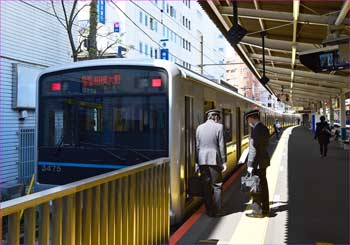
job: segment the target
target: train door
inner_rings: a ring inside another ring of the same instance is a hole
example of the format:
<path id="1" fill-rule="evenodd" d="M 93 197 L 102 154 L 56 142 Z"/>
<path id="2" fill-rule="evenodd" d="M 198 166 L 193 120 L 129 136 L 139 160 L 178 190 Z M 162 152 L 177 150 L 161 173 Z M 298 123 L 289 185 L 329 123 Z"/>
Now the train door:
<path id="1" fill-rule="evenodd" d="M 236 142 L 237 158 L 235 159 L 239 159 L 239 158 L 241 154 L 241 111 L 239 107 L 237 107 L 236 110 Z"/>
<path id="2" fill-rule="evenodd" d="M 186 192 L 187 194 L 188 186 L 188 179 L 194 175 L 195 171 L 195 138 L 194 119 L 193 102 L 193 98 L 191 97 L 187 97 L 186 95 L 185 100 L 185 174 L 186 188 Z"/>

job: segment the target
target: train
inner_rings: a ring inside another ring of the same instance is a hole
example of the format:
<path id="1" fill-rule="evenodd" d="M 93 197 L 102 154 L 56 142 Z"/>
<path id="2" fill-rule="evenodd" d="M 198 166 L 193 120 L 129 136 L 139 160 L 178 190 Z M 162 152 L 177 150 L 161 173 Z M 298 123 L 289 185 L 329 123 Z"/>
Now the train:
<path id="1" fill-rule="evenodd" d="M 193 206 L 198 203 L 198 199 L 187 194 L 189 180 L 195 173 L 195 131 L 198 125 L 205 121 L 205 111 L 219 107 L 222 111 L 222 120 L 227 151 L 227 168 L 223 176 L 228 177 L 235 169 L 241 152 L 248 146 L 249 128 L 243 117 L 244 113 L 252 109 L 260 109 L 262 122 L 266 124 L 272 135 L 274 122 L 277 118 L 284 128 L 295 124 L 299 115 L 278 113 L 239 94 L 229 87 L 225 87 L 194 72 L 168 61 L 155 59 L 105 59 L 84 61 L 48 68 L 38 76 L 37 121 L 37 184 L 61 185 L 107 172 L 161 157 L 168 157 L 170 161 L 170 180 L 171 202 L 170 219 L 172 225 L 181 222 Z"/>

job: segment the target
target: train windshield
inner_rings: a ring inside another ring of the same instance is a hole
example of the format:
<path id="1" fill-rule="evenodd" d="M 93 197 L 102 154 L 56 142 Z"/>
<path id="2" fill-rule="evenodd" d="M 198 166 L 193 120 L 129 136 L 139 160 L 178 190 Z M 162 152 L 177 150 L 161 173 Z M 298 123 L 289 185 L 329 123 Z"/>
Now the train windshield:
<path id="1" fill-rule="evenodd" d="M 39 83 L 39 137 L 38 141 L 39 153 L 39 162 L 61 162 L 108 165 L 116 165 L 121 166 L 130 165 L 168 155 L 168 108 L 167 85 L 167 74 L 163 69 L 145 68 L 115 67 L 117 68 L 94 68 L 66 71 L 46 75 L 42 77 Z"/>

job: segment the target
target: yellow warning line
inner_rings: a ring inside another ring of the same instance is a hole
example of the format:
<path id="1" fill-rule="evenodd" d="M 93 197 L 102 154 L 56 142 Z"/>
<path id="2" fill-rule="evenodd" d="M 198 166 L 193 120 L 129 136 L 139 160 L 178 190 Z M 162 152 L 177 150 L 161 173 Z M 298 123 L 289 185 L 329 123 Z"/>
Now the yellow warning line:
<path id="1" fill-rule="evenodd" d="M 240 221 L 237 227 L 229 241 L 219 241 L 218 245 L 219 244 L 262 244 L 264 243 L 269 220 L 267 217 L 263 218 L 250 218 L 245 216 L 245 214 L 242 214 Z M 271 201 L 275 193 L 278 178 L 280 171 L 280 165 L 284 156 L 285 148 L 288 147 L 288 143 L 289 137 L 294 127 L 289 127 L 284 131 L 274 152 L 270 162 L 271 166 L 267 170 L 267 177 L 269 188 L 269 195 Z M 249 209 L 247 207 L 246 211 Z"/>

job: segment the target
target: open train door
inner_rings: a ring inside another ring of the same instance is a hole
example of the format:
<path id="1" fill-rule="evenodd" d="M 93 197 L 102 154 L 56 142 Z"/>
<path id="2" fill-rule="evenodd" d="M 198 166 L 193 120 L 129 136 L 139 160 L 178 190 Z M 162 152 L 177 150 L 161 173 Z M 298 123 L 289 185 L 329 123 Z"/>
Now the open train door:
<path id="1" fill-rule="evenodd" d="M 241 154 L 241 112 L 240 107 L 237 107 L 236 110 L 236 140 L 237 150 L 236 148 L 237 156 L 237 161 L 240 158 Z"/>

